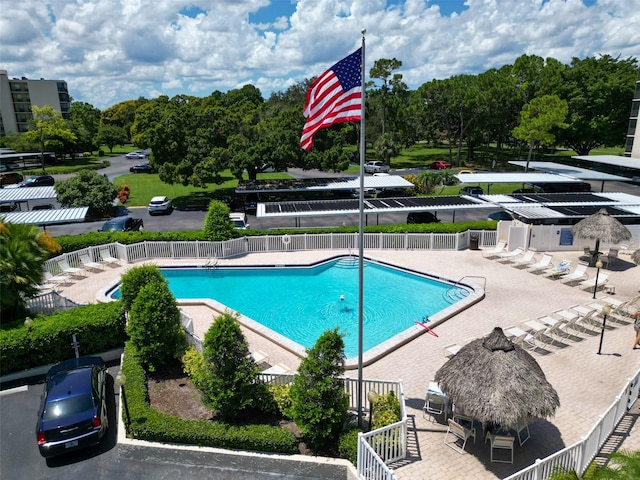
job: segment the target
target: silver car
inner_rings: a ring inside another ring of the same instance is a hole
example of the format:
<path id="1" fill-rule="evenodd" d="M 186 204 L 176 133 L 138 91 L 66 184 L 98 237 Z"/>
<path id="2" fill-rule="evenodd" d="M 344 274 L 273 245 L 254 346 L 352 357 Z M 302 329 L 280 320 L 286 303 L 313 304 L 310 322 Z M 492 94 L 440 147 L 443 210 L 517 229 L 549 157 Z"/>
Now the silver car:
<path id="1" fill-rule="evenodd" d="M 173 207 L 172 200 L 165 196 L 154 196 L 151 200 L 147 207 L 150 215 L 159 214 L 171 214 Z"/>

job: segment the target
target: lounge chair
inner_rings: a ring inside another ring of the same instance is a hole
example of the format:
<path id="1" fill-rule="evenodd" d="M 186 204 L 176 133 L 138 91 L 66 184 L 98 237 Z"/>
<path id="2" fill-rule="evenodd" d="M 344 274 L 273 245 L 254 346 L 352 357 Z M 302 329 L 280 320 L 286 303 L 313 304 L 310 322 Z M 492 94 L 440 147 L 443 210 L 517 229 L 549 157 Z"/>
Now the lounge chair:
<path id="1" fill-rule="evenodd" d="M 120 262 L 120 260 L 119 259 L 112 256 L 110 251 L 108 247 L 104 247 L 99 249 L 100 256 L 102 261 L 108 264 L 115 264 Z"/>
<path id="2" fill-rule="evenodd" d="M 515 438 L 510 436 L 489 434 L 488 438 L 491 444 L 490 461 L 493 462 L 508 463 L 513 464 L 514 448 L 514 444 Z M 508 459 L 499 459 L 494 457 L 494 453 L 501 450 L 510 452 Z"/>
<path id="3" fill-rule="evenodd" d="M 543 271 L 547 269 L 552 265 L 551 261 L 552 259 L 552 255 L 544 254 L 538 262 L 534 264 L 528 266 L 527 271 L 533 273 L 537 273 Z"/>
<path id="4" fill-rule="evenodd" d="M 535 346 L 537 346 L 537 342 L 549 343 L 542 338 L 544 337 L 549 338 L 550 330 L 549 326 L 537 320 L 527 320 L 521 323 L 522 329 L 527 329 L 532 336 L 530 343 Z"/>
<path id="5" fill-rule="evenodd" d="M 593 288 L 597 291 L 598 288 L 604 286 L 608 281 L 609 274 L 604 273 L 600 273 L 597 279 L 597 285 L 596 282 L 596 277 L 591 278 L 583 281 L 579 284 L 580 288 L 586 290 Z"/>
<path id="6" fill-rule="evenodd" d="M 504 329 L 504 331 L 509 339 L 516 345 L 526 348 L 526 344 L 534 348 L 536 347 L 533 335 L 527 331 L 515 326 L 511 326 Z"/>
<path id="7" fill-rule="evenodd" d="M 502 253 L 497 255 L 497 261 L 501 262 L 504 261 L 510 261 L 514 258 L 522 254 L 525 251 L 521 248 L 515 248 L 514 250 L 507 252 Z"/>
<path id="8" fill-rule="evenodd" d="M 281 363 L 272 366 L 260 372 L 262 374 L 286 374 L 293 373 L 293 371 L 287 366 Z"/>
<path id="9" fill-rule="evenodd" d="M 496 245 L 494 249 L 483 252 L 483 254 L 484 258 L 488 258 L 489 259 L 497 257 L 497 256 L 505 251 L 506 245 L 507 245 L 505 241 L 499 241 Z"/>
<path id="10" fill-rule="evenodd" d="M 570 268 L 571 260 L 563 260 L 552 268 L 544 270 L 542 275 L 547 278 L 553 279 L 554 280 L 569 274 L 570 272 Z"/>
<path id="11" fill-rule="evenodd" d="M 447 410 L 447 400 L 444 396 L 434 392 L 427 391 L 425 402 L 423 408 L 423 417 L 431 416 L 431 422 L 434 423 L 437 421 L 437 417 L 444 414 Z"/>
<path id="12" fill-rule="evenodd" d="M 536 252 L 533 250 L 527 250 L 522 257 L 513 259 L 508 258 L 512 265 L 517 268 L 523 268 L 528 266 L 536 262 L 534 256 Z"/>
<path id="13" fill-rule="evenodd" d="M 83 272 L 83 268 L 73 267 L 71 267 L 66 259 L 58 260 L 58 264 L 62 272 L 70 276 L 78 276 Z"/>
<path id="14" fill-rule="evenodd" d="M 476 432 L 475 428 L 469 429 L 459 424 L 452 419 L 448 419 L 448 428 L 444 440 L 444 444 L 461 454 L 463 453 L 468 439 L 473 438 L 475 444 L 476 436 Z M 454 437 L 452 440 L 448 440 L 450 435 Z M 458 441 L 462 442 L 461 446 L 458 445 Z"/>
<path id="15" fill-rule="evenodd" d="M 100 263 L 92 261 L 87 253 L 79 255 L 80 260 L 82 264 L 86 269 L 93 270 L 102 270 L 102 266 Z"/>
<path id="16" fill-rule="evenodd" d="M 567 284 L 578 283 L 588 279 L 587 265 L 583 264 L 579 264 L 574 271 L 566 275 L 560 279 L 561 282 Z"/>
<path id="17" fill-rule="evenodd" d="M 259 351 L 251 352 L 249 355 L 254 361 L 257 365 L 267 362 L 268 362 L 269 356 L 268 354 L 262 351 L 258 350 Z"/>

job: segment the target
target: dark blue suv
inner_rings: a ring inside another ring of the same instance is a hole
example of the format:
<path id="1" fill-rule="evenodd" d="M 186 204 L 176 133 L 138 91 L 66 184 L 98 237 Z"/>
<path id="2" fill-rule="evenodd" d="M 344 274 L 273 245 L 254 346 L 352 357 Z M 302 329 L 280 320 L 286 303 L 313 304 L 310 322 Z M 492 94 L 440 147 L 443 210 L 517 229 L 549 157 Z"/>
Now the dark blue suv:
<path id="1" fill-rule="evenodd" d="M 106 367 L 101 357 L 81 357 L 62 362 L 50 368 L 46 376 L 46 386 L 42 396 L 36 429 L 37 442 L 40 454 L 44 457 L 49 457 L 98 444 L 104 436 L 108 428 Z"/>

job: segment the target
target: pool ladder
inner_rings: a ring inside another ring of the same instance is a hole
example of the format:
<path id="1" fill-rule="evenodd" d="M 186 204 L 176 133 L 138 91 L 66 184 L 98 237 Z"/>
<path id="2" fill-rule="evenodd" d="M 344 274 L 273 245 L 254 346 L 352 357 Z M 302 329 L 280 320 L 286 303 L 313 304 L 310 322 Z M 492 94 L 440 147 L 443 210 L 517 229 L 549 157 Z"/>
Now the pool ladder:
<path id="1" fill-rule="evenodd" d="M 458 285 L 465 279 L 474 278 L 483 279 L 483 289 L 486 289 L 486 277 L 480 276 L 463 276 L 457 281 L 453 282 L 453 285 L 448 288 L 443 295 L 447 301 L 451 303 L 455 303 L 457 301 L 467 297 L 469 294 L 468 290 L 459 288 Z"/>
<path id="2" fill-rule="evenodd" d="M 208 257 L 207 262 L 202 266 L 202 268 L 209 269 L 215 269 L 220 259 L 216 256 L 212 257 Z"/>

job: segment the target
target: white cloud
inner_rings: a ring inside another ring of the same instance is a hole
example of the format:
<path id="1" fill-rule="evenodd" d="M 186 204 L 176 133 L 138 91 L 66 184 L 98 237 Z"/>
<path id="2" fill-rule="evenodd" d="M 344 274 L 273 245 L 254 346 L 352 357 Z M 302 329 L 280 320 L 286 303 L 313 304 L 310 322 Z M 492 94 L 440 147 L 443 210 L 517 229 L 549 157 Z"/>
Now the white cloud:
<path id="1" fill-rule="evenodd" d="M 367 28 L 367 71 L 378 58 L 396 58 L 404 62 L 401 71 L 410 89 L 430 80 L 462 73 L 477 73 L 512 62 L 523 53 L 555 58 L 567 64 L 572 58 L 608 54 L 624 58 L 638 55 L 640 48 L 640 8 L 635 0 L 598 0 L 589 8 L 580 0 L 476 0 L 456 1 L 455 13 L 443 17 L 443 11 L 451 11 L 452 0 L 301 0 L 284 5 L 282 0 L 63 0 L 24 0 L 0 13 L 0 68 L 8 70 L 9 76 L 66 80 L 72 97 L 103 109 L 121 100 L 182 93 L 204 96 L 215 90 L 225 91 L 252 82 L 265 96 L 306 78 L 317 75 L 361 45 L 360 29 Z M 267 20 L 252 24 L 249 19 L 261 16 Z"/>

